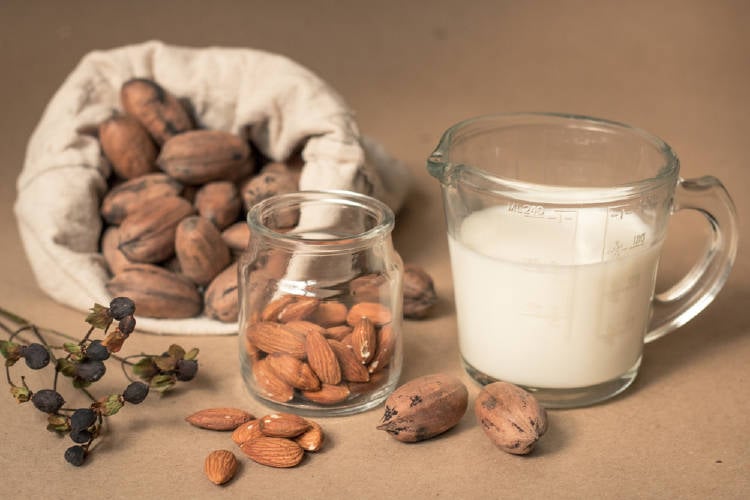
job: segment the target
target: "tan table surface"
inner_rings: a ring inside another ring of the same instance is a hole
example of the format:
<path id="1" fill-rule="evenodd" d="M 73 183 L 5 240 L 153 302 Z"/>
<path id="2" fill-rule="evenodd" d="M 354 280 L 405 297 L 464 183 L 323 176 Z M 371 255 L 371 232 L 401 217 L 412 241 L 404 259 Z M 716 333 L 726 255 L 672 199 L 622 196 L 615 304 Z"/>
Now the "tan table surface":
<path id="1" fill-rule="evenodd" d="M 408 164 L 416 182 L 406 208 L 399 214 L 394 239 L 405 260 L 423 265 L 435 278 L 441 301 L 430 320 L 405 323 L 406 366 L 402 381 L 439 370 L 459 375 L 469 386 L 472 401 L 478 389 L 460 369 L 448 255 L 438 183 L 425 172 L 424 160 L 444 129 L 462 118 L 494 111 L 544 110 L 588 114 L 631 123 L 663 137 L 680 154 L 685 178 L 710 173 L 722 179 L 734 196 L 744 232 L 750 211 L 747 147 L 750 134 L 750 3 L 742 1 L 315 2 L 176 2 L 18 1 L 0 3 L 0 93 L 4 107 L 0 116 L 0 249 L 0 304 L 40 324 L 73 333 L 83 331 L 82 314 L 53 302 L 38 289 L 23 252 L 12 211 L 16 179 L 24 158 L 26 142 L 52 93 L 87 51 L 153 39 L 194 46 L 218 45 L 260 48 L 284 54 L 317 72 L 340 92 L 357 113 L 360 126 Z M 141 407 L 128 407 L 115 417 L 91 461 L 81 470 L 67 465 L 61 456 L 69 443 L 44 431 L 44 417 L 29 405 L 18 407 L 4 388 L 0 400 L 0 498 L 146 497 L 157 498 L 237 497 L 242 498 L 750 498 L 750 314 L 750 260 L 744 244 L 726 287 L 702 315 L 676 333 L 647 346 L 641 375 L 624 396 L 591 408 L 550 412 L 550 430 L 532 456 L 521 458 L 503 454 L 483 436 L 470 410 L 456 428 L 440 438 L 414 445 L 401 444 L 375 429 L 381 409 L 346 418 L 321 419 L 329 439 L 326 449 L 292 470 L 272 470 L 243 459 L 238 477 L 224 488 L 215 487 L 202 476 L 203 459 L 211 449 L 233 447 L 228 435 L 198 430 L 182 421 L 187 414 L 207 406 L 241 406 L 261 415 L 268 410 L 247 395 L 239 378 L 235 337 L 177 338 L 184 345 L 201 347 L 201 372 L 194 383 L 162 399 L 152 397 Z M 662 286 L 677 279 L 697 254 L 698 217 L 676 217 L 659 273 Z M 160 350 L 174 339 L 140 334 L 128 341 L 127 352 Z M 120 389 L 125 381 L 114 366 L 104 386 Z"/>

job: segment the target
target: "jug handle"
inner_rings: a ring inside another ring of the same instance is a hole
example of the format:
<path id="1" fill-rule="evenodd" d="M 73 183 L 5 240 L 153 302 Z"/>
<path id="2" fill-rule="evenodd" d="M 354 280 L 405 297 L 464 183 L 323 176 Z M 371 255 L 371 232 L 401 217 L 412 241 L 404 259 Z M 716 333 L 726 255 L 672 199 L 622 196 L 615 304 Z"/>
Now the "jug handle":
<path id="1" fill-rule="evenodd" d="M 667 334 L 683 325 L 698 314 L 713 300 L 725 283 L 735 260 L 738 243 L 738 229 L 736 211 L 730 196 L 723 185 L 717 178 L 709 176 L 692 179 L 680 179 L 676 188 L 673 207 L 673 213 L 680 210 L 694 210 L 702 214 L 708 221 L 711 231 L 706 250 L 702 257 L 683 278 L 666 291 L 656 294 L 653 303 L 653 313 L 649 330 L 645 337 L 645 342 L 650 342 Z"/>

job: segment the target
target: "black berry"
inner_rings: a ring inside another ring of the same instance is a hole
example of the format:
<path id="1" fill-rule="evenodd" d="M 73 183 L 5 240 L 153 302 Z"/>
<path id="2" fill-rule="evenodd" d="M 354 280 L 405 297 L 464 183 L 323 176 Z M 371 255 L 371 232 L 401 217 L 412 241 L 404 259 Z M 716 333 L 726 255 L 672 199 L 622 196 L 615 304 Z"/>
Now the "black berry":
<path id="1" fill-rule="evenodd" d="M 102 378 L 106 371 L 106 367 L 102 361 L 99 361 L 90 359 L 86 359 L 77 365 L 76 372 L 77 377 L 87 382 L 94 382 Z"/>
<path id="2" fill-rule="evenodd" d="M 55 413 L 64 405 L 65 401 L 61 395 L 57 391 L 49 389 L 44 389 L 33 393 L 31 400 L 35 407 L 41 411 L 50 414 Z"/>
<path id="3" fill-rule="evenodd" d="M 84 430 L 92 426 L 96 421 L 96 413 L 92 409 L 88 408 L 84 408 L 82 409 L 78 409 L 71 415 L 70 420 L 71 430 L 76 431 Z"/>
<path id="4" fill-rule="evenodd" d="M 20 351 L 20 355 L 24 358 L 26 363 L 29 368 L 36 370 L 43 368 L 48 365 L 50 361 L 50 357 L 49 353 L 45 347 L 38 343 L 33 343 L 27 346 L 23 346 Z"/>
<path id="5" fill-rule="evenodd" d="M 92 438 L 92 433 L 85 429 L 80 430 L 71 430 L 70 437 L 73 442 L 81 444 L 89 442 Z"/>
<path id="6" fill-rule="evenodd" d="M 125 390 L 122 395 L 123 399 L 127 402 L 133 404 L 138 404 L 142 402 L 147 396 L 149 392 L 149 386 L 142 382 L 131 382 Z"/>
<path id="7" fill-rule="evenodd" d="M 84 463 L 86 456 L 86 452 L 82 446 L 78 445 L 75 445 L 68 448 L 65 452 L 64 456 L 66 461 L 75 466 L 80 466 Z"/>
<path id="8" fill-rule="evenodd" d="M 127 316 L 132 316 L 135 311 L 135 306 L 134 302 L 130 299 L 126 297 L 115 297 L 110 303 L 109 310 L 110 308 L 110 315 L 116 320 L 120 320 Z"/>
<path id="9" fill-rule="evenodd" d="M 98 361 L 103 361 L 109 358 L 110 354 L 109 350 L 104 346 L 102 345 L 100 340 L 95 340 L 90 343 L 86 349 L 86 357 L 91 360 Z"/>
<path id="10" fill-rule="evenodd" d="M 198 370 L 198 364 L 196 360 L 186 360 L 182 359 L 177 361 L 176 368 L 176 378 L 180 381 L 188 381 L 192 380 L 195 376 Z"/>
<path id="11" fill-rule="evenodd" d="M 119 320 L 118 327 L 120 331 L 124 334 L 128 335 L 134 331 L 136 323 L 135 319 L 132 315 L 128 315 Z"/>

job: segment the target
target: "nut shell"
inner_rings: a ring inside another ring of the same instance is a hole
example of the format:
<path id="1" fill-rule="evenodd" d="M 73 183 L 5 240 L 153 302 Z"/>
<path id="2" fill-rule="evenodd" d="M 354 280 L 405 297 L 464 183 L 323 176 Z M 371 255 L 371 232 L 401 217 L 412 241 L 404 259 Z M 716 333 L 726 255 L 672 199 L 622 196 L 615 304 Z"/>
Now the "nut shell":
<path id="1" fill-rule="evenodd" d="M 158 144 L 162 144 L 175 135 L 190 130 L 193 126 L 192 121 L 185 109 L 175 96 L 159 85 L 155 81 L 143 78 L 133 78 L 122 85 L 120 94 L 122 105 L 126 112 L 141 123 Z"/>
<path id="2" fill-rule="evenodd" d="M 421 319 L 427 316 L 430 310 L 437 301 L 437 296 L 432 278 L 422 269 L 416 266 L 408 265 L 404 267 L 403 284 L 403 313 L 406 318 L 415 319 Z"/>
<path id="3" fill-rule="evenodd" d="M 213 181 L 230 180 L 245 174 L 251 170 L 250 151 L 248 144 L 235 134 L 217 130 L 194 130 L 175 136 L 165 143 L 157 160 L 157 165 L 172 178 L 189 185 L 204 184 Z"/>
<path id="4" fill-rule="evenodd" d="M 121 224 L 119 233 L 120 239 L 119 247 L 126 257 L 134 262 L 151 263 L 163 261 L 174 255 L 176 230 L 181 220 L 192 214 L 194 210 L 191 204 L 180 197 L 165 197 L 157 202 L 153 200 L 128 216 Z"/>
<path id="5" fill-rule="evenodd" d="M 214 181 L 206 184 L 199 189 L 195 196 L 194 204 L 197 209 L 199 214 L 209 220 L 220 230 L 226 228 L 236 221 L 240 213 L 242 204 L 238 191 L 234 184 L 228 181 Z"/>
<path id="6" fill-rule="evenodd" d="M 162 173 L 154 173 L 135 178 L 114 187 L 103 198 L 100 211 L 104 219 L 111 224 L 119 224 L 130 214 L 140 209 L 153 200 L 168 196 L 178 196 L 183 190 L 182 184 Z"/>
<path id="7" fill-rule="evenodd" d="M 484 387 L 476 398 L 474 408 L 477 419 L 484 432 L 496 446 L 508 453 L 521 455 L 530 453 L 539 439 L 547 431 L 547 416 L 546 411 L 530 393 L 512 384 L 504 382 L 495 382 Z"/>
<path id="8" fill-rule="evenodd" d="M 236 262 L 231 264 L 215 277 L 206 289 L 204 294 L 205 306 L 204 312 L 207 316 L 223 322 L 233 322 L 237 321 L 239 312 L 238 281 L 238 266 Z"/>
<path id="9" fill-rule="evenodd" d="M 101 245 L 102 254 L 112 275 L 119 273 L 126 267 L 133 263 L 119 250 L 119 228 L 116 226 L 109 226 L 104 232 L 102 236 Z"/>
<path id="10" fill-rule="evenodd" d="M 199 314 L 202 307 L 202 299 L 194 284 L 185 278 L 160 267 L 148 264 L 133 264 L 126 267 L 106 284 L 107 291 L 114 297 L 121 296 L 130 297 L 137 305 L 137 314 L 141 316 L 160 318 L 189 318 Z"/>
<path id="11" fill-rule="evenodd" d="M 207 285 L 223 270 L 231 263 L 230 251 L 224 243 L 218 230 L 208 219 L 198 216 L 190 216 L 183 219 L 177 226 L 175 240 L 175 249 L 182 273 L 197 285 Z M 235 281 L 235 294 L 236 292 L 236 279 Z"/>
<path id="12" fill-rule="evenodd" d="M 445 374 L 432 374 L 415 379 L 397 388 L 386 401 L 382 424 L 376 428 L 388 432 L 396 439 L 403 442 L 417 442 L 437 436 L 455 426 L 462 418 L 468 406 L 468 391 L 465 385 L 455 377 Z"/>
<path id="13" fill-rule="evenodd" d="M 99 139 L 104 154 L 110 162 L 116 174 L 121 178 L 130 179 L 146 174 L 151 171 L 155 170 L 155 162 L 157 155 L 156 146 L 146 130 L 135 118 L 126 115 L 112 116 L 99 125 Z"/>

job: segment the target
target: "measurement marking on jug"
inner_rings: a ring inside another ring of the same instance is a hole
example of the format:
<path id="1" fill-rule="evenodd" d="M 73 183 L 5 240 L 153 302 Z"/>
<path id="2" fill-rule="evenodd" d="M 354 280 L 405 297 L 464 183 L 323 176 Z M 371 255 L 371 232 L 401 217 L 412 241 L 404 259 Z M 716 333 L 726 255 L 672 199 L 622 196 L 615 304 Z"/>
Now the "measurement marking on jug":
<path id="1" fill-rule="evenodd" d="M 540 205 L 522 204 L 515 202 L 513 202 L 508 205 L 507 212 L 518 213 L 516 214 L 532 217 L 543 217 L 545 213 L 544 207 Z"/>
<path id="2" fill-rule="evenodd" d="M 646 234 L 644 231 L 643 233 L 639 233 L 634 235 L 632 244 L 630 248 L 633 249 L 644 245 L 646 240 Z"/>

